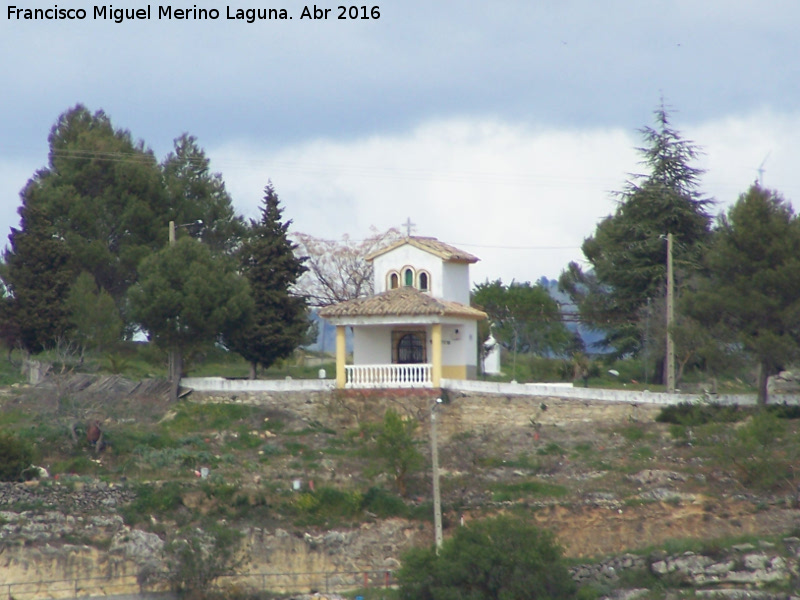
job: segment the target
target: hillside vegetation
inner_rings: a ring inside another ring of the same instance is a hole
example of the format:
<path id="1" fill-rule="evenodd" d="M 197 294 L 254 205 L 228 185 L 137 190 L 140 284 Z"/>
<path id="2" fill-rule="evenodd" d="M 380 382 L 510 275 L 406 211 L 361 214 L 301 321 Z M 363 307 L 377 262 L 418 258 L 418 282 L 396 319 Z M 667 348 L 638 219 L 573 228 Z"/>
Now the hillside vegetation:
<path id="1" fill-rule="evenodd" d="M 224 522 L 234 530 L 252 526 L 301 532 L 321 532 L 399 518 L 414 523 L 432 536 L 432 507 L 428 424 L 431 394 L 338 394 L 216 398 L 194 393 L 177 402 L 169 402 L 166 383 L 148 379 L 144 384 L 118 375 L 53 371 L 38 387 L 17 384 L 3 388 L 0 431 L 48 474 L 37 486 L 74 486 L 97 480 L 131 489 L 135 498 L 119 509 L 127 525 L 169 538 L 196 526 L 213 532 Z M 609 406 L 588 414 L 585 403 L 554 399 L 454 397 L 449 397 L 441 415 L 439 447 L 445 536 L 451 535 L 460 522 L 500 513 L 513 513 L 553 532 L 568 556 L 583 562 L 629 551 L 717 548 L 747 540 L 774 539 L 800 532 L 797 489 L 800 459 L 797 412 L 792 406 L 757 410 L 704 405 L 667 408 Z M 416 426 L 408 428 L 410 451 L 421 459 L 410 462 L 400 484 L 395 457 L 378 443 L 385 431 L 387 410 Z M 517 414 L 499 425 L 490 418 L 477 425 L 467 414 L 497 403 L 496 415 Z M 64 510 L 59 507 L 31 501 L 2 507 L 10 511 Z M 91 442 L 89 432 L 94 423 L 102 430 L 102 440 Z M 33 478 L 45 473 L 28 467 L 20 478 Z"/>

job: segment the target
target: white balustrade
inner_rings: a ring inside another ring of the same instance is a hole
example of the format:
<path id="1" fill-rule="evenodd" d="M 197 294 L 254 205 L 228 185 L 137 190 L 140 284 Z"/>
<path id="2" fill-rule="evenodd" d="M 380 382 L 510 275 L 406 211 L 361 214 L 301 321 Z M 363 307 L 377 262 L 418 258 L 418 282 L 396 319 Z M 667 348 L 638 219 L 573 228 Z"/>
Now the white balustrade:
<path id="1" fill-rule="evenodd" d="M 418 364 L 391 364 L 369 365 L 346 365 L 346 388 L 399 388 L 432 387 L 432 365 L 428 363 Z"/>

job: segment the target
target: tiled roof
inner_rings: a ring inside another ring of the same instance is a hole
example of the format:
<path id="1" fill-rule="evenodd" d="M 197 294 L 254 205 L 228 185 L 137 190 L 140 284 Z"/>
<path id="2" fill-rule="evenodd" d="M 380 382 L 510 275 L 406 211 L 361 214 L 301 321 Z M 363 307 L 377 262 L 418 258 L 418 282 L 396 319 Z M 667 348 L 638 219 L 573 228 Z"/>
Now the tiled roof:
<path id="1" fill-rule="evenodd" d="M 435 298 L 412 287 L 404 287 L 368 297 L 354 299 L 323 308 L 318 314 L 324 318 L 376 316 L 453 316 L 462 317 L 473 320 L 481 320 L 488 317 L 485 313 L 477 309 L 455 302 Z"/>
<path id="2" fill-rule="evenodd" d="M 408 244 L 422 250 L 433 254 L 448 262 L 475 263 L 480 259 L 471 254 L 431 237 L 410 236 L 392 243 L 387 246 L 369 254 L 366 258 L 367 261 L 371 261 L 375 258 L 403 245 Z"/>

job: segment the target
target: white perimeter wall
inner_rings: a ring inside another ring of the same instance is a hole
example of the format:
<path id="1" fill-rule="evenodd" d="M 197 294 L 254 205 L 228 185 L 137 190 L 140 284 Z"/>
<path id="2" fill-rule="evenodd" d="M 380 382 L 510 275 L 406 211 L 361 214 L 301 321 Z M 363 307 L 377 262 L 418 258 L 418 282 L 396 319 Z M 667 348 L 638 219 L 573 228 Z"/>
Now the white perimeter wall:
<path id="1" fill-rule="evenodd" d="M 442 388 L 457 391 L 495 395 L 506 397 L 516 395 L 522 396 L 555 397 L 593 401 L 640 403 L 667 405 L 683 402 L 714 402 L 730 405 L 755 405 L 757 401 L 756 395 L 727 395 L 709 396 L 685 394 L 672 394 L 604 389 L 573 387 L 569 384 L 518 384 L 468 380 L 442 379 Z M 181 379 L 181 386 L 201 392 L 278 392 L 328 390 L 334 389 L 335 383 L 328 372 L 328 379 L 250 380 L 230 380 L 220 377 L 191 377 Z M 800 405 L 800 396 L 793 394 L 775 394 L 770 397 L 770 404 Z"/>

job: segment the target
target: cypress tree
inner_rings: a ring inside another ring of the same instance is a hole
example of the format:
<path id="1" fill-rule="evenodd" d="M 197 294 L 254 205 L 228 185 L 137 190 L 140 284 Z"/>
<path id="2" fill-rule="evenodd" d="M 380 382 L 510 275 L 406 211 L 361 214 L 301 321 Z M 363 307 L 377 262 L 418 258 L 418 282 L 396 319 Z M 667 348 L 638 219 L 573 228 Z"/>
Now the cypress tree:
<path id="1" fill-rule="evenodd" d="M 75 274 L 71 267 L 72 255 L 65 240 L 58 235 L 52 223 L 43 211 L 35 206 L 22 206 L 19 211 L 21 218 L 21 228 L 12 228 L 9 237 L 10 246 L 4 254 L 3 277 L 7 293 L 3 313 L 5 324 L 4 329 L 13 329 L 16 340 L 29 353 L 37 353 L 55 344 L 58 339 L 66 335 L 71 326 L 65 301 Z"/>
<path id="2" fill-rule="evenodd" d="M 255 377 L 258 365 L 267 368 L 277 360 L 291 354 L 304 340 L 310 324 L 305 299 L 292 293 L 292 288 L 300 276 L 307 270 L 304 264 L 305 258 L 295 256 L 296 245 L 289 240 L 287 232 L 292 220 L 283 221 L 279 198 L 271 182 L 266 187 L 261 209 L 260 221 L 251 220 L 248 235 L 239 252 L 240 266 L 243 274 L 249 281 L 254 304 L 254 310 L 250 323 L 225 337 L 230 348 L 243 356 L 251 365 L 251 378 Z"/>

